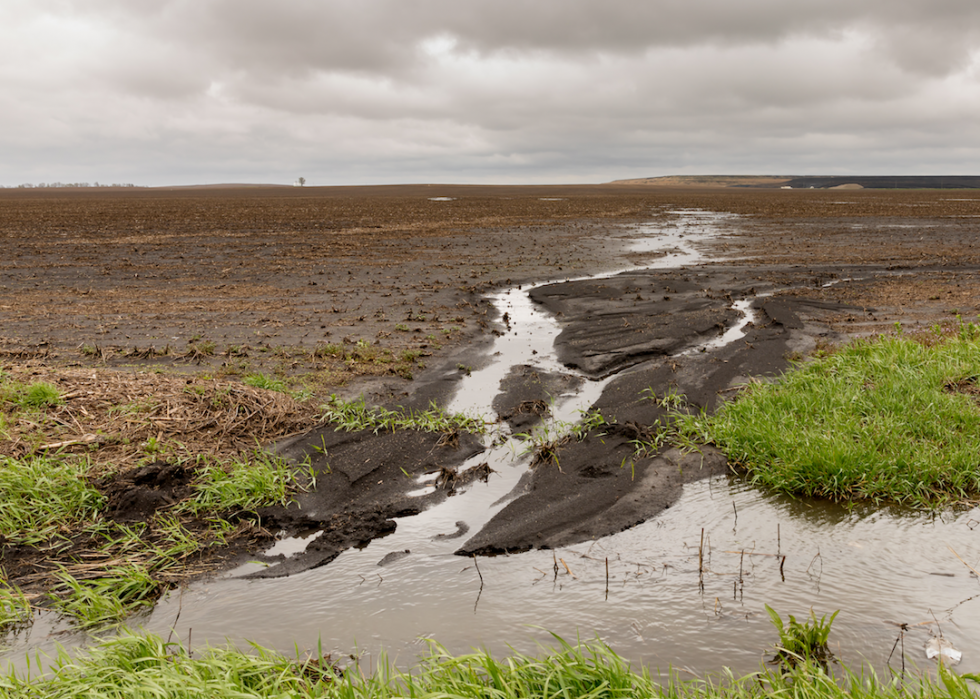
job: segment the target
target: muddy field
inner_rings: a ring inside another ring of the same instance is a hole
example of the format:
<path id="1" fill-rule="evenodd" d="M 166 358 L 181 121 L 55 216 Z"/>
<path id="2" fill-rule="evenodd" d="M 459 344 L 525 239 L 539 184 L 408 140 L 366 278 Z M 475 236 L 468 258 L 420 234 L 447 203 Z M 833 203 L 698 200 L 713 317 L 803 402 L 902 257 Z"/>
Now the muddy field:
<path id="1" fill-rule="evenodd" d="M 562 469 L 531 471 L 518 497 L 458 552 L 493 553 L 566 544 L 620 531 L 667 508 L 684 481 L 725 470 L 724 459 L 710 458 L 710 468 L 665 481 L 656 474 L 680 471 L 677 453 L 650 455 L 627 480 L 621 468 L 628 445 L 659 419 L 663 411 L 639 398 L 644 387 L 680 389 L 699 407 L 711 408 L 734 381 L 783 370 L 789 358 L 853 336 L 889 330 L 899 321 L 908 331 L 980 312 L 979 195 L 968 192 L 703 189 L 608 185 L 568 187 L 413 186 L 366 188 L 282 188 L 91 191 L 0 191 L 0 365 L 45 375 L 57 367 L 159 371 L 232 381 L 260 374 L 324 398 L 333 392 L 388 405 L 446 405 L 459 379 L 490 360 L 484 351 L 511 323 L 495 313 L 485 294 L 534 282 L 563 280 L 645 264 L 663 253 L 628 252 L 629 231 L 646 222 L 670 223 L 681 209 L 736 214 L 708 246 L 715 261 L 685 271 L 625 274 L 602 283 L 574 282 L 538 288 L 533 299 L 559 317 L 565 329 L 558 341 L 558 359 L 579 372 L 543 378 L 530 369 L 512 379 L 493 407 L 512 424 L 531 425 L 560 385 L 643 366 L 609 385 L 596 405 L 620 426 L 607 438 L 563 445 Z M 335 533 L 273 576 L 324 564 L 349 545 L 392 531 L 395 519 L 430 502 L 405 503 L 406 485 L 391 487 L 407 463 L 411 470 L 453 470 L 481 447 L 470 441 L 443 455 L 435 437 L 374 437 L 370 431 L 341 439 L 330 425 L 281 449 L 297 459 L 330 447 L 331 482 L 311 497 L 321 512 L 319 521 L 281 511 L 263 513 L 267 521 L 291 531 L 324 525 Z M 760 316 L 741 343 L 705 360 L 670 357 L 732 324 L 731 301 L 751 298 Z M 446 498 L 448 486 L 428 500 Z M 67 443 L 86 436 L 60 435 Z"/>
<path id="2" fill-rule="evenodd" d="M 494 328 L 483 294 L 489 290 L 527 282 L 578 276 L 639 262 L 639 255 L 626 262 L 611 235 L 623 224 L 648 221 L 678 208 L 702 208 L 745 216 L 739 235 L 721 242 L 724 253 L 759 268 L 816 265 L 841 269 L 874 264 L 887 271 L 923 271 L 913 281 L 889 279 L 825 292 L 836 299 L 914 316 L 977 311 L 972 276 L 957 272 L 980 262 L 975 232 L 980 200 L 968 191 L 843 191 L 689 190 L 649 187 L 506 187 L 406 186 L 372 188 L 125 190 L 113 192 L 4 190 L 0 194 L 0 337 L 5 352 L 51 352 L 60 360 L 117 364 L 206 364 L 229 376 L 254 371 L 315 374 L 326 391 L 365 374 L 413 375 L 420 367 L 399 362 L 337 361 L 326 353 L 312 361 L 305 354 L 322 345 L 352 346 L 360 340 L 391 351 L 418 350 L 424 358 L 487 336 Z"/>
<path id="3" fill-rule="evenodd" d="M 698 189 L 610 185 L 586 187 L 503 187 L 413 186 L 361 188 L 284 188 L 87 191 L 3 190 L 0 199 L 0 351 L 11 357 L 43 356 L 60 363 L 156 367 L 233 377 L 257 373 L 299 378 L 321 395 L 375 392 L 375 400 L 403 400 L 413 378 L 435 359 L 460 351 L 459 366 L 472 367 L 480 358 L 469 351 L 501 329 L 484 296 L 488 291 L 529 282 L 582 276 L 642 263 L 644 255 L 623 253 L 622 226 L 667 218 L 672 209 L 700 208 L 739 214 L 738 233 L 719 241 L 717 253 L 778 279 L 805 278 L 811 266 L 847 277 L 850 270 L 872 265 L 881 272 L 869 280 L 799 293 L 880 310 L 877 314 L 843 318 L 849 332 L 871 332 L 898 319 L 926 323 L 937 317 L 977 313 L 977 283 L 971 269 L 980 262 L 976 233 L 980 198 L 968 191 L 862 191 Z"/>

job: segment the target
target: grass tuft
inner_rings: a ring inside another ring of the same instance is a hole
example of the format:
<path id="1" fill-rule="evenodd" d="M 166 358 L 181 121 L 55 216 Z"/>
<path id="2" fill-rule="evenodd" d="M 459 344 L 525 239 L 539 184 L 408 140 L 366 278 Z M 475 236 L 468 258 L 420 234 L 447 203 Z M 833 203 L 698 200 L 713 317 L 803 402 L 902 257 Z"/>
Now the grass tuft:
<path id="1" fill-rule="evenodd" d="M 45 382 L 37 382 L 27 385 L 12 381 L 5 381 L 0 390 L 0 401 L 11 403 L 17 406 L 30 409 L 41 409 L 58 405 L 62 402 L 59 389 L 52 384 Z"/>
<path id="2" fill-rule="evenodd" d="M 754 482 L 776 490 L 807 496 L 846 500 L 886 501 L 928 507 L 975 499 L 980 492 L 980 411 L 977 400 L 977 381 L 980 376 L 980 342 L 975 333 L 965 331 L 943 342 L 927 345 L 906 336 L 889 336 L 855 342 L 835 352 L 794 368 L 774 384 L 751 384 L 735 402 L 725 405 L 713 416 L 678 416 L 681 433 L 718 444 L 733 462 L 745 468 Z"/>
<path id="3" fill-rule="evenodd" d="M 480 435 L 486 433 L 486 423 L 481 419 L 459 414 L 447 413 L 433 404 L 426 410 L 390 410 L 380 407 L 369 407 L 364 400 L 345 401 L 332 394 L 327 404 L 323 406 L 322 420 L 336 424 L 338 430 L 355 431 L 370 429 L 377 433 L 383 430 L 410 429 L 443 434 L 450 434 L 462 432 Z"/>
<path id="4" fill-rule="evenodd" d="M 198 477 L 194 485 L 195 495 L 177 506 L 175 511 L 197 515 L 203 512 L 252 511 L 259 507 L 277 504 L 285 505 L 291 492 L 296 486 L 294 471 L 286 461 L 257 450 L 249 459 L 233 459 L 226 465 L 208 464 L 198 469 Z"/>
<path id="5" fill-rule="evenodd" d="M 813 662 L 824 665 L 833 657 L 828 645 L 829 636 L 833 622 L 839 613 L 838 609 L 827 619 L 826 615 L 818 619 L 811 608 L 810 618 L 802 623 L 798 622 L 793 615 L 789 615 L 789 623 L 785 624 L 777 612 L 768 605 L 764 605 L 772 623 L 777 630 L 780 638 L 775 661 L 791 667 L 803 662 Z"/>
<path id="6" fill-rule="evenodd" d="M 96 519 L 105 503 L 103 495 L 87 484 L 84 478 L 88 465 L 83 459 L 74 460 L 37 457 L 18 459 L 0 457 L 0 537 L 11 543 L 30 545 L 46 542 L 65 528 Z"/>
<path id="7" fill-rule="evenodd" d="M 74 619 L 79 628 L 91 628 L 121 621 L 138 609 L 152 606 L 158 596 L 159 584 L 142 565 L 128 564 L 101 570 L 98 577 L 82 580 L 77 579 L 64 570 L 58 574 L 62 594 L 51 594 L 52 606 L 61 613 Z"/>
<path id="8" fill-rule="evenodd" d="M 263 374 L 249 374 L 243 377 L 243 383 L 251 387 L 274 391 L 282 393 L 287 393 L 287 385 L 281 380 L 271 378 Z"/>
<path id="9" fill-rule="evenodd" d="M 32 608 L 29 601 L 22 591 L 0 579 L 0 635 L 12 629 L 29 624 L 32 619 Z"/>

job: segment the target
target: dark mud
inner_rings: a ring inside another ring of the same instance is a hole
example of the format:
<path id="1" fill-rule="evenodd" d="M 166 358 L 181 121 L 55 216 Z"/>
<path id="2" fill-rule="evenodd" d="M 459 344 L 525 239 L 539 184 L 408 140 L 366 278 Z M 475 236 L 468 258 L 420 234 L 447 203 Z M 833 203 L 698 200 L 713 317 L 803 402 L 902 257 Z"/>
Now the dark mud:
<path id="1" fill-rule="evenodd" d="M 616 426 L 610 432 L 568 445 L 560 451 L 558 458 L 539 464 L 526 474 L 514 492 L 518 497 L 493 518 L 483 529 L 467 541 L 456 553 L 460 555 L 490 555 L 521 552 L 535 548 L 549 549 L 571 545 L 613 534 L 646 521 L 675 502 L 684 483 L 727 472 L 727 461 L 723 455 L 707 446 L 702 453 L 683 454 L 674 448 L 654 457 L 632 461 L 633 448 L 629 441 L 639 431 L 628 426 Z"/>
<path id="2" fill-rule="evenodd" d="M 454 494 L 456 489 L 487 475 L 478 467 L 459 473 L 458 466 L 485 449 L 476 437 L 465 434 L 451 436 L 413 430 L 345 432 L 329 425 L 276 446 L 279 455 L 313 470 L 316 481 L 316 489 L 298 495 L 288 507 L 266 507 L 258 513 L 262 525 L 292 535 L 305 530 L 323 530 L 322 534 L 308 544 L 304 551 L 289 558 L 283 557 L 266 561 L 272 564 L 252 577 L 281 577 L 324 565 L 348 548 L 362 546 L 395 530 L 395 518 L 416 514 Z M 436 475 L 429 488 L 416 478 L 427 474 Z"/>
<path id="3" fill-rule="evenodd" d="M 493 400 L 492 407 L 502 421 L 507 422 L 513 433 L 529 429 L 539 422 L 542 417 L 550 414 L 551 406 L 558 397 L 580 386 L 583 382 L 582 378 L 574 375 L 557 372 L 550 372 L 528 365 L 514 366 L 501 383 L 498 393 Z"/>
<path id="4" fill-rule="evenodd" d="M 612 425 L 591 431 L 582 441 L 568 440 L 556 446 L 552 455 L 527 473 L 513 493 L 515 498 L 457 552 L 461 555 L 492 554 L 565 546 L 616 533 L 656 516 L 676 500 L 684 483 L 727 472 L 727 459 L 708 445 L 699 452 L 683 453 L 670 447 L 653 456 L 636 456 L 636 441 L 649 441 L 668 418 L 666 407 L 654 399 L 672 392 L 686 396 L 685 410 L 713 410 L 733 386 L 751 377 L 772 376 L 786 369 L 793 346 L 810 345 L 833 334 L 825 323 L 817 321 L 832 313 L 867 312 L 856 307 L 805 298 L 762 298 L 755 301 L 756 320 L 741 339 L 707 353 L 695 349 L 709 335 L 717 336 L 722 328 L 704 331 L 704 320 L 692 320 L 713 296 L 744 297 L 765 285 L 771 287 L 770 275 L 753 274 L 751 270 L 722 268 L 711 274 L 703 272 L 640 272 L 621 275 L 595 283 L 555 284 L 534 291 L 550 309 L 562 313 L 567 325 L 557 341 L 567 364 L 592 367 L 596 372 L 635 367 L 610 382 L 594 406 Z M 672 297 L 664 303 L 674 311 L 637 317 L 637 296 L 667 290 Z M 619 333 L 604 332 L 601 319 L 633 319 L 636 327 L 622 328 Z M 811 272 L 811 277 L 819 282 L 825 273 Z M 576 342 L 589 335 L 593 342 Z M 604 364 L 593 361 L 604 356 Z"/>
<path id="5" fill-rule="evenodd" d="M 195 476 L 195 470 L 180 464 L 157 461 L 144 466 L 116 473 L 98 480 L 95 485 L 106 498 L 105 516 L 119 523 L 146 522 L 159 511 L 190 497 L 193 493 L 191 484 Z"/>
<path id="6" fill-rule="evenodd" d="M 580 440 L 567 437 L 547 446 L 508 497 L 509 503 L 457 550 L 460 555 L 486 555 L 565 546 L 612 534 L 646 521 L 672 505 L 684 484 L 728 471 L 725 456 L 708 446 L 688 454 L 666 446 L 658 453 L 636 454 L 638 441 L 650 441 L 668 417 L 668 409 L 653 399 L 671 392 L 684 395 L 689 410 L 713 410 L 733 387 L 754 377 L 773 376 L 785 369 L 792 355 L 840 337 L 828 323 L 840 314 L 873 315 L 874 310 L 800 295 L 840 279 L 835 269 L 757 269 L 743 266 L 713 265 L 682 270 L 631 272 L 598 281 L 550 284 L 533 291 L 531 295 L 564 322 L 557 344 L 564 363 L 599 376 L 618 371 L 594 406 L 610 424 L 594 429 Z M 280 446 L 281 455 L 313 466 L 317 473 L 317 492 L 300 496 L 296 506 L 261 512 L 264 524 L 290 533 L 314 527 L 325 531 L 300 554 L 275 561 L 257 577 L 288 575 L 328 563 L 342 551 L 393 531 L 398 517 L 414 514 L 434 505 L 474 478 L 475 470 L 458 474 L 459 465 L 482 449 L 473 437 L 447 447 L 440 436 L 412 431 L 339 433 L 330 426 Z M 503 380 L 492 407 L 515 429 L 529 429 L 549 412 L 553 399 L 584 381 L 580 377 L 519 365 Z M 730 306 L 738 299 L 750 299 L 755 317 L 743 338 L 725 346 L 702 352 L 702 346 L 734 323 L 741 314 Z M 421 486 L 410 476 L 439 473 L 426 495 L 407 495 Z M 448 386 L 445 367 L 432 368 L 433 385 Z M 426 394 L 425 375 L 418 379 L 420 391 Z"/>
<path id="7" fill-rule="evenodd" d="M 610 375 L 650 359 L 675 356 L 720 336 L 741 315 L 731 307 L 734 301 L 754 298 L 782 287 L 814 288 L 839 279 L 838 273 L 831 269 L 765 269 L 712 265 L 673 271 L 656 270 L 631 272 L 600 280 L 546 285 L 531 291 L 531 297 L 560 319 L 563 329 L 556 342 L 559 360 L 595 378 Z"/>
<path id="8" fill-rule="evenodd" d="M 731 302 L 719 294 L 712 298 L 689 273 L 653 274 L 633 272 L 606 279 L 547 285 L 533 290 L 530 297 L 557 316 L 565 326 L 556 344 L 560 361 L 594 378 L 606 376 L 621 370 L 640 359 L 673 354 L 697 344 L 703 338 L 717 335 L 736 319 L 737 313 L 729 308 Z"/>

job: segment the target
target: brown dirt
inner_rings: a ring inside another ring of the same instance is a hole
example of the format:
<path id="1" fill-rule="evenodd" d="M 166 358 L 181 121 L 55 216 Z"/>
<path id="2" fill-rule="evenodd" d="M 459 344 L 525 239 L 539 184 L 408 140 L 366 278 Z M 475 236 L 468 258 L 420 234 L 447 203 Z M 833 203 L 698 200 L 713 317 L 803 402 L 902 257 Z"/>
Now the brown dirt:
<path id="1" fill-rule="evenodd" d="M 129 447 L 150 441 L 181 442 L 191 452 L 233 451 L 310 428 L 314 410 L 239 383 L 243 374 L 262 373 L 313 387 L 318 394 L 367 392 L 373 401 L 426 403 L 451 391 L 453 378 L 435 381 L 429 368 L 481 361 L 479 351 L 499 328 L 482 294 L 493 288 L 610 270 L 644 258 L 623 251 L 621 226 L 663 218 L 676 208 L 699 208 L 740 214 L 739 228 L 715 244 L 716 253 L 729 259 L 699 268 L 711 281 L 667 279 L 698 303 L 687 306 L 695 334 L 728 318 L 719 300 L 758 288 L 796 287 L 760 305 L 766 319 L 751 338 L 753 360 L 734 354 L 709 366 L 659 366 L 612 385 L 599 403 L 642 428 L 658 416 L 636 398 L 640 384 L 684 386 L 698 405 L 713 405 L 719 390 L 740 376 L 780 371 L 790 351 L 809 351 L 815 344 L 890 329 L 896 321 L 912 329 L 980 312 L 980 194 L 967 191 L 801 191 L 656 187 L 607 185 L 539 187 L 416 186 L 361 188 L 83 191 L 1 190 L 0 207 L 0 369 L 30 380 L 50 380 L 71 396 L 41 442 L 26 429 L 0 444 L 0 452 L 13 456 L 53 448 L 92 453 L 98 462 L 120 469 L 113 508 L 122 519 L 152 512 L 179 495 L 185 475 L 157 467 L 119 440 L 97 436 L 133 430 Z M 624 361 L 613 317 L 582 334 L 565 336 L 565 358 L 596 375 L 631 365 L 640 355 Z M 623 280 L 652 285 L 625 321 L 651 334 L 650 351 L 663 351 L 671 338 L 655 336 L 681 309 L 662 305 L 651 293 L 664 279 Z M 324 555 L 388 527 L 397 510 L 386 508 L 362 533 L 337 520 L 338 541 Z M 561 463 L 582 463 L 582 480 L 604 482 L 587 441 Z M 365 523 L 376 502 L 336 513 L 336 518 Z M 613 298 L 583 286 L 599 317 Z M 135 422 L 109 406 L 135 405 Z M 549 391 L 536 389 L 516 402 L 546 398 Z M 406 449 L 419 454 L 433 446 L 424 440 Z M 452 468 L 456 457 L 424 468 Z M 352 441 L 346 450 L 375 449 Z M 583 535 L 565 528 L 558 539 Z M 135 505 L 121 493 L 137 490 Z M 235 399 L 222 407 L 221 391 Z"/>
<path id="2" fill-rule="evenodd" d="M 421 187 L 240 190 L 136 190 L 110 193 L 0 191 L 0 336 L 8 353 L 47 351 L 82 361 L 166 366 L 195 372 L 200 365 L 232 376 L 256 371 L 315 375 L 327 390 L 361 375 L 408 375 L 421 367 L 396 360 L 405 349 L 429 354 L 437 346 L 455 346 L 487 331 L 489 321 L 481 293 L 492 286 L 590 269 L 606 243 L 594 237 L 621 219 L 640 216 L 647 207 L 645 198 L 608 193 L 602 188 L 484 188 Z M 335 350 L 311 356 L 314 349 L 336 344 L 349 350 L 359 339 L 391 351 L 391 358 L 338 356 Z M 457 196 L 456 201 L 432 202 L 429 196 Z"/>
<path id="3" fill-rule="evenodd" d="M 11 357 L 24 352 L 55 352 L 61 360 L 167 366 L 196 372 L 200 366 L 233 375 L 254 371 L 317 372 L 327 388 L 364 373 L 391 374 L 391 363 L 308 356 L 318 346 L 364 340 L 397 353 L 405 348 L 437 353 L 485 334 L 491 321 L 479 294 L 493 287 L 609 269 L 622 263 L 619 248 L 604 237 L 622 223 L 649 220 L 677 207 L 730 211 L 746 217 L 744 232 L 724 242 L 724 252 L 761 265 L 792 264 L 852 265 L 873 262 L 907 269 L 980 264 L 980 247 L 975 235 L 980 195 L 966 191 L 807 191 L 657 188 L 609 185 L 538 187 L 431 186 L 198 190 L 129 190 L 115 192 L 0 190 L 0 345 Z M 936 295 L 932 289 L 902 289 L 906 306 Z M 148 348 L 180 355 L 146 356 Z M 430 202 L 436 196 L 456 197 L 454 201 Z"/>

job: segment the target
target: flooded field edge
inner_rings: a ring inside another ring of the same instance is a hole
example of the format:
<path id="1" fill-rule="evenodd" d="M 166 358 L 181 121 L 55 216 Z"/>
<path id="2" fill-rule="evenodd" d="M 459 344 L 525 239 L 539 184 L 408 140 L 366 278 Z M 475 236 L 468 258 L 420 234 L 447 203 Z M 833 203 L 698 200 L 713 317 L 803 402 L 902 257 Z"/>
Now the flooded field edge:
<path id="1" fill-rule="evenodd" d="M 281 621 L 283 607 L 310 628 L 331 629 L 337 650 L 354 647 L 411 651 L 418 636 L 432 636 L 459 649 L 480 643 L 492 648 L 522 638 L 537 641 L 541 634 L 526 631 L 525 623 L 572 635 L 588 627 L 631 657 L 653 666 L 672 665 L 699 668 L 706 653 L 712 657 L 711 666 L 758 667 L 758 650 L 746 653 L 745 633 L 766 647 L 773 634 L 759 614 L 763 602 L 802 615 L 808 603 L 854 599 L 835 625 L 837 643 L 871 662 L 881 664 L 878 647 L 896 638 L 890 622 L 909 625 L 916 634 L 933 637 L 944 621 L 957 631 L 943 627 L 959 648 L 977 648 L 977 640 L 962 629 L 971 618 L 968 592 L 976 583 L 930 545 L 896 541 L 927 528 L 916 517 L 864 514 L 808 503 L 783 503 L 768 512 L 771 500 L 726 477 L 684 486 L 682 497 L 655 520 L 596 542 L 479 561 L 479 568 L 455 557 L 444 539 L 424 543 L 426 536 L 456 534 L 462 521 L 473 535 L 480 525 L 473 511 L 498 508 L 527 470 L 511 443 L 497 483 L 483 489 L 475 487 L 439 507 L 398 521 L 398 531 L 359 550 L 348 551 L 327 567 L 275 583 L 226 579 L 191 588 L 159 605 L 145 621 L 148 628 L 166 628 L 180 611 L 180 629 L 194 629 L 195 638 L 254 638 L 246 629 L 262 628 L 277 646 L 309 634 Z M 583 409 L 603 403 L 604 389 L 616 380 L 613 374 L 600 382 L 586 382 L 579 399 L 561 394 L 551 407 L 559 422 L 572 423 Z M 948 537 L 957 553 L 971 561 L 970 512 L 931 522 L 927 538 Z M 536 354 L 507 356 L 511 366 L 524 366 L 585 380 L 589 372 L 575 371 L 532 346 Z M 549 325 L 549 317 L 532 306 L 526 315 L 513 304 L 500 312 L 524 334 L 533 322 Z M 469 395 L 488 395 L 488 373 L 501 371 L 489 368 L 464 385 L 452 407 L 465 406 Z M 705 567 L 692 564 L 692 549 L 705 550 L 691 538 L 701 528 L 708 538 L 708 582 L 704 585 Z M 725 349 L 708 341 L 664 356 L 682 357 Z M 612 567 L 611 601 L 591 599 L 603 586 L 605 561 Z M 743 333 L 751 321 L 745 301 L 727 319 L 743 318 Z M 903 570 L 910 550 L 921 556 L 920 570 Z M 648 381 L 643 365 L 628 368 L 631 381 Z M 869 589 L 890 591 L 891 599 L 864 599 Z M 757 559 L 782 560 L 777 577 Z M 310 589 L 330 610 L 309 604 Z M 468 618 L 464 639 L 454 620 Z M 814 277 L 823 284 L 835 274 L 829 270 Z M 43 620 L 29 635 L 47 632 Z M 513 608 L 516 590 L 525 604 Z M 923 608 L 922 593 L 936 600 Z M 262 609 L 268 612 L 269 623 L 258 620 Z M 698 580 L 691 595 L 691 576 L 696 571 Z M 777 553 L 771 552 L 774 522 Z M 936 616 L 934 606 L 950 605 Z M 875 552 L 857 556 L 867 545 Z M 745 374 L 731 372 L 728 381 Z M 411 554 L 391 558 L 399 550 Z"/>

